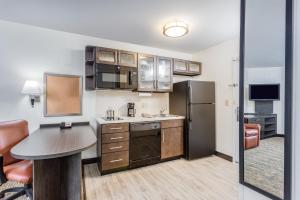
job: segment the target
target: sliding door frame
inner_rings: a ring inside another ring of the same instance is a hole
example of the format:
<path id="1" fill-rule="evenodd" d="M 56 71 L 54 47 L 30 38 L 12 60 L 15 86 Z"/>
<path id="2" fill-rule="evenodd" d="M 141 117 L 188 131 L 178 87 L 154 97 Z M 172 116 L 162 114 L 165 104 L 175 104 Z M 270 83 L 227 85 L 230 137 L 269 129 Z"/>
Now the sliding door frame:
<path id="1" fill-rule="evenodd" d="M 293 62 L 293 0 L 286 0 L 286 11 L 285 44 L 285 107 L 284 128 L 285 132 L 284 147 L 284 200 L 291 200 L 292 180 L 292 116 L 292 98 Z M 245 37 L 245 18 L 246 0 L 241 0 L 240 33 L 240 99 L 239 103 L 240 107 L 239 119 L 240 123 L 239 126 L 240 137 L 239 144 L 240 142 L 239 167 L 239 179 L 241 184 L 250 188 L 272 199 L 277 200 L 281 199 L 277 197 L 270 193 L 259 188 L 244 181 L 244 114 L 244 73 Z"/>

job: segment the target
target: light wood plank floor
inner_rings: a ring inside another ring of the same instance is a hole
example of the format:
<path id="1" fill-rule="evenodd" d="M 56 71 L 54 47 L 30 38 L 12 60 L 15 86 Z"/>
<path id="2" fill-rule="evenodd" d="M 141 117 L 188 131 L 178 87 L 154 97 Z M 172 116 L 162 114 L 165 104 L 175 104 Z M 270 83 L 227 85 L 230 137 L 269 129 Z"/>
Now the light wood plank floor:
<path id="1" fill-rule="evenodd" d="M 85 194 L 86 200 L 238 200 L 238 168 L 234 164 L 216 156 L 191 161 L 187 161 L 183 159 L 167 162 L 155 165 L 113 174 L 101 176 L 97 168 L 96 164 L 86 165 L 84 169 L 85 181 Z"/>

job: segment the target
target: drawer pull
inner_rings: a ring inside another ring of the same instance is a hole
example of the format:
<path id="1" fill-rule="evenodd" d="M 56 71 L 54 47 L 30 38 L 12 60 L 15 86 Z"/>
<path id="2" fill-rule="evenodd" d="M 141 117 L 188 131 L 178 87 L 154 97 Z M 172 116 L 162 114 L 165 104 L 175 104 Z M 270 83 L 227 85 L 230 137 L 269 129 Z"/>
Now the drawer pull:
<path id="1" fill-rule="evenodd" d="M 112 140 L 123 139 L 123 137 L 113 137 L 115 138 L 110 138 L 110 140 Z"/>
<path id="2" fill-rule="evenodd" d="M 110 163 L 119 162 L 124 160 L 122 159 L 119 159 L 115 160 L 111 160 Z"/>
<path id="3" fill-rule="evenodd" d="M 118 127 L 114 128 L 109 128 L 112 130 L 121 130 L 123 128 L 121 127 Z"/>
<path id="4" fill-rule="evenodd" d="M 119 146 L 117 147 L 113 147 L 109 148 L 110 150 L 123 148 L 123 146 Z"/>

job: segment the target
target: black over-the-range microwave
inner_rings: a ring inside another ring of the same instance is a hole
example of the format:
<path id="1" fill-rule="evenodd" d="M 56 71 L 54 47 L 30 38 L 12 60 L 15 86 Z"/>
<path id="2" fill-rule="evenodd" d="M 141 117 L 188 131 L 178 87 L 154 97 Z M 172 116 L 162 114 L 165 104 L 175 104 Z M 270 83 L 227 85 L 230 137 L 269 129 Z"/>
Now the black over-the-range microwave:
<path id="1" fill-rule="evenodd" d="M 133 90 L 137 89 L 138 76 L 137 75 L 137 68 L 135 67 L 120 66 L 116 65 L 102 64 L 97 64 L 96 67 L 96 88 L 101 89 L 124 89 Z"/>

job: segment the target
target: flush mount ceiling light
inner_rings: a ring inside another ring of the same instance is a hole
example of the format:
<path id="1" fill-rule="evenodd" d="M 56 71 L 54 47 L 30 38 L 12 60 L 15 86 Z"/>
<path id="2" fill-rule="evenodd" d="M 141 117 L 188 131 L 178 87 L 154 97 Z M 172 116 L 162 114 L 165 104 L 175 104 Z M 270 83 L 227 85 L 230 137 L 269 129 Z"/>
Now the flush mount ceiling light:
<path id="1" fill-rule="evenodd" d="M 188 26 L 185 22 L 181 21 L 176 21 L 168 23 L 163 27 L 163 34 L 168 37 L 172 37 L 174 38 L 181 37 L 187 34 L 189 30 L 188 31 Z"/>

